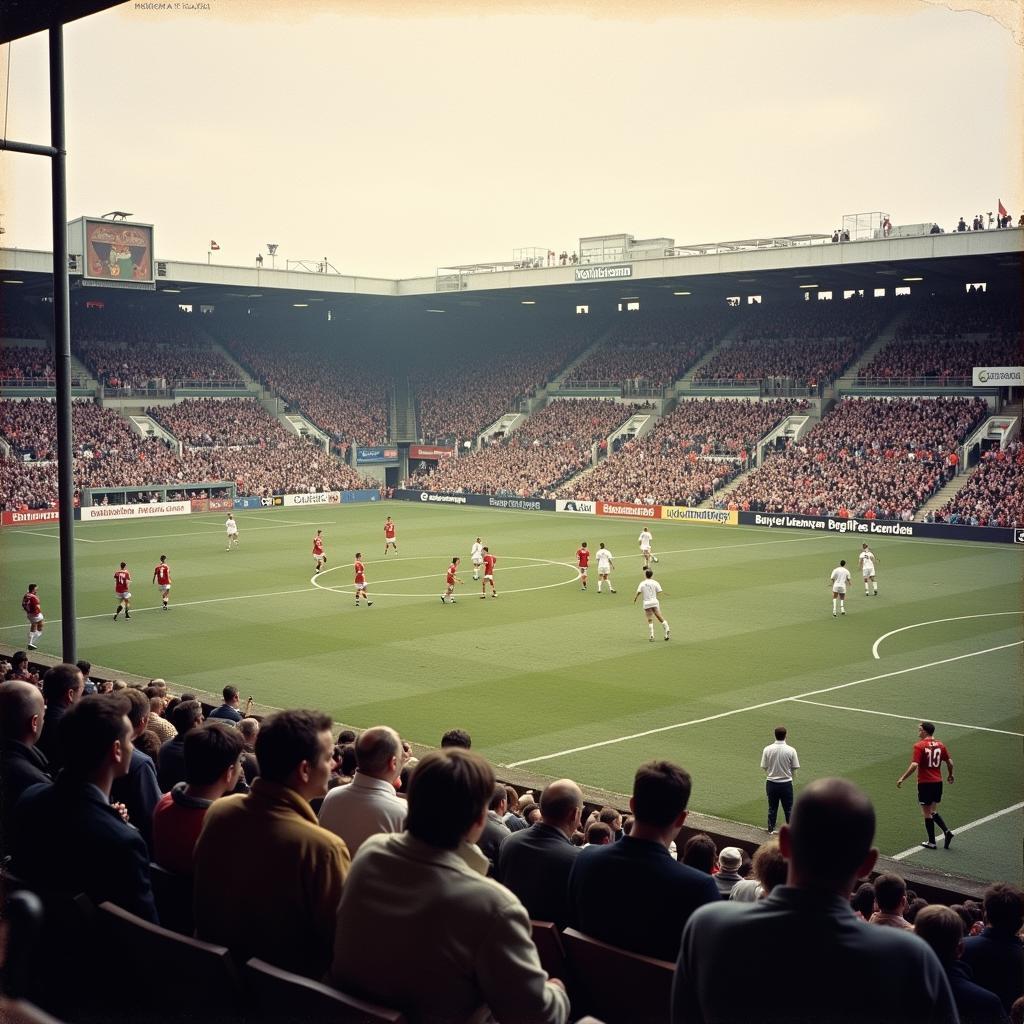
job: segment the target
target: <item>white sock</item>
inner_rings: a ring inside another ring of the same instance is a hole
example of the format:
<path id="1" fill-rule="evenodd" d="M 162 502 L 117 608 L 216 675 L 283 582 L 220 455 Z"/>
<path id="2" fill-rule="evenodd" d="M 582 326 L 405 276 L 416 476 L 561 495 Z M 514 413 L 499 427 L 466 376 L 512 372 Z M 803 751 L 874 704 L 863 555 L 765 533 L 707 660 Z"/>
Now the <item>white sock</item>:
<path id="1" fill-rule="evenodd" d="M 654 633 L 654 627 L 653 623 L 649 623 L 649 634 L 652 639 L 653 639 Z"/>
<path id="2" fill-rule="evenodd" d="M 602 580 L 599 580 L 597 585 L 597 589 L 599 593 L 602 592 L 602 588 L 603 582 Z"/>
<path id="3" fill-rule="evenodd" d="M 663 625 L 664 631 L 666 635 L 668 635 L 670 631 L 670 627 L 666 620 L 665 622 L 664 620 Z"/>
<path id="4" fill-rule="evenodd" d="M 874 593 L 876 593 L 877 595 L 878 589 L 877 583 L 876 583 L 873 584 Z"/>
<path id="5" fill-rule="evenodd" d="M 29 634 L 28 643 L 30 646 L 34 645 L 37 634 L 34 630 L 30 630 Z"/>
<path id="6" fill-rule="evenodd" d="M 837 610 L 837 600 L 833 598 L 833 614 L 836 614 Z"/>

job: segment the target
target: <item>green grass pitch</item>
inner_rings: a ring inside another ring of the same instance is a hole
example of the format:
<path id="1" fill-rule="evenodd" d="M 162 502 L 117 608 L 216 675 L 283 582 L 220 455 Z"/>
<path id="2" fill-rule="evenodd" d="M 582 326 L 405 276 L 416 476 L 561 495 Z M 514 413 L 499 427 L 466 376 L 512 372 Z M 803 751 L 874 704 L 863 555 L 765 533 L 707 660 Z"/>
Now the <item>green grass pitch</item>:
<path id="1" fill-rule="evenodd" d="M 946 790 L 942 814 L 959 833 L 950 851 L 909 853 L 911 861 L 982 879 L 1023 880 L 1021 550 L 994 545 L 898 539 L 875 540 L 880 597 L 864 597 L 855 562 L 860 542 L 853 537 L 654 522 L 657 569 L 673 639 L 650 643 L 640 606 L 631 604 L 642 571 L 637 541 L 641 523 L 593 517 L 395 503 L 239 512 L 240 547 L 226 552 L 222 514 L 76 525 L 79 654 L 93 661 L 217 693 L 229 681 L 269 706 L 317 706 L 355 727 L 388 722 L 414 742 L 435 744 L 448 727 L 467 728 L 477 749 L 495 762 L 628 793 L 636 764 L 658 756 L 678 761 L 694 775 L 693 809 L 761 827 L 766 812 L 759 755 L 777 723 L 786 723 L 803 764 L 797 785 L 832 773 L 850 776 L 869 791 L 879 812 L 878 845 L 886 856 L 910 851 L 924 836 L 913 780 L 898 791 L 894 782 L 908 762 L 919 718 L 932 718 L 955 759 L 957 782 Z M 22 647 L 27 636 L 19 600 L 28 582 L 37 582 L 49 623 L 40 649 L 59 654 L 59 582 L 55 526 L 0 531 L 0 637 Z M 582 539 L 613 551 L 616 594 L 597 594 L 593 565 L 590 591 L 580 592 L 573 553 Z M 468 555 L 477 534 L 497 556 L 498 599 L 480 600 Z M 832 619 L 829 573 L 843 556 L 855 574 L 845 618 Z M 123 559 L 134 573 L 133 619 L 114 622 L 113 572 Z M 166 552 L 174 580 L 170 612 L 161 612 L 151 569 Z M 351 562 L 362 551 L 373 607 L 354 607 Z M 457 605 L 441 604 L 444 571 L 453 553 L 463 558 Z M 329 570 L 312 581 L 311 540 L 317 526 L 324 529 Z M 383 519 L 390 512 L 398 526 L 399 556 L 383 557 Z"/>

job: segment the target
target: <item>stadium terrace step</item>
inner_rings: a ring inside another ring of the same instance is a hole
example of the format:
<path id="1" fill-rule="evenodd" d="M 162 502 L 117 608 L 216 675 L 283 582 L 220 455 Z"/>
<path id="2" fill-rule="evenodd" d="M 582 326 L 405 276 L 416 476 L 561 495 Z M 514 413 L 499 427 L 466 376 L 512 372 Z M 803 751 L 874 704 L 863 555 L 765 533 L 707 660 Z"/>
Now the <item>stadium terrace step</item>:
<path id="1" fill-rule="evenodd" d="M 939 490 L 918 509 L 914 517 L 916 521 L 922 521 L 929 512 L 935 511 L 947 504 L 968 484 L 971 478 L 977 470 L 977 466 L 967 471 L 960 473 L 944 487 Z"/>

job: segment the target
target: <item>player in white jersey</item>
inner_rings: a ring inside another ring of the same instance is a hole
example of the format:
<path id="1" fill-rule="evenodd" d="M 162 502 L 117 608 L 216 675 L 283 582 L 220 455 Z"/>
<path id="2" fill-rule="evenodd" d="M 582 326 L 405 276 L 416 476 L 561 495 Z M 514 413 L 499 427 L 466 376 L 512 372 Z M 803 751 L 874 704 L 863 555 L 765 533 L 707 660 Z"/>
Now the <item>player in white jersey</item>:
<path id="1" fill-rule="evenodd" d="M 846 567 L 846 560 L 841 560 L 838 567 L 831 572 L 830 581 L 832 586 L 833 608 L 833 617 L 837 616 L 837 607 L 842 615 L 845 615 L 845 599 L 847 586 L 851 580 L 851 574 Z"/>
<path id="2" fill-rule="evenodd" d="M 645 579 L 638 585 L 634 600 L 634 605 L 639 598 L 643 597 L 643 607 L 648 625 L 650 643 L 654 641 L 654 620 L 657 619 L 663 625 L 665 642 L 670 639 L 670 627 L 667 621 L 661 614 L 659 596 L 663 591 L 659 583 L 653 579 L 653 571 L 649 568 L 644 571 Z"/>
<path id="3" fill-rule="evenodd" d="M 227 550 L 238 546 L 239 538 L 238 524 L 234 519 L 232 513 L 228 513 L 225 523 L 227 544 Z"/>
<path id="4" fill-rule="evenodd" d="M 640 552 L 646 569 L 652 561 L 658 563 L 657 557 L 653 555 L 652 548 L 652 544 L 653 538 L 649 528 L 645 526 L 642 531 L 639 537 Z"/>
<path id="5" fill-rule="evenodd" d="M 598 579 L 597 590 L 599 594 L 602 592 L 602 584 L 607 582 L 610 593 L 616 593 L 615 589 L 612 587 L 609 574 L 614 567 L 614 563 L 612 554 L 605 546 L 602 541 L 596 554 L 597 556 L 597 563 Z"/>
<path id="6" fill-rule="evenodd" d="M 471 561 L 473 568 L 473 580 L 479 580 L 483 563 L 483 547 L 481 538 L 477 537 L 471 548 Z"/>
<path id="7" fill-rule="evenodd" d="M 864 542 L 859 557 L 866 596 L 870 596 L 869 587 L 869 582 L 873 587 L 873 592 L 874 596 L 878 596 L 878 587 L 875 575 L 875 565 L 877 558 L 870 549 L 868 544 Z"/>

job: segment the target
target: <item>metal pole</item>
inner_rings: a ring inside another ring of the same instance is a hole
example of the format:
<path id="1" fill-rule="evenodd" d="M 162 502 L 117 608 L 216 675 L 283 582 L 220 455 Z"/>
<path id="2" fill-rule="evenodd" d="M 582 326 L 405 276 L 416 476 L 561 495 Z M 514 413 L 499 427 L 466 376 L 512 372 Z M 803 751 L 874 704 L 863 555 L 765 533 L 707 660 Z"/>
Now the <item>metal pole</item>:
<path id="1" fill-rule="evenodd" d="M 62 658 L 66 662 L 74 663 L 76 659 L 76 623 L 74 547 L 74 480 L 71 397 L 70 311 L 68 266 L 64 89 L 62 24 L 58 12 L 49 30 L 51 142 L 55 153 L 51 158 L 52 180 L 54 351 L 56 376 L 59 532 L 61 587 Z"/>

